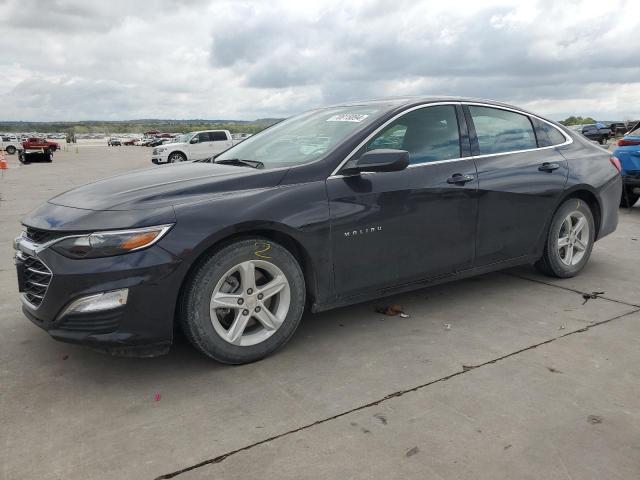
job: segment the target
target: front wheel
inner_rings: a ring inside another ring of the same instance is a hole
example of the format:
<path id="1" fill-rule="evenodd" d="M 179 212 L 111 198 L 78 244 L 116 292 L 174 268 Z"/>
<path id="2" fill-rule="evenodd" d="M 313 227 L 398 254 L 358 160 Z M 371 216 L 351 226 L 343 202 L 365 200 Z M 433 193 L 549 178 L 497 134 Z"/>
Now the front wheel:
<path id="1" fill-rule="evenodd" d="M 588 261 L 592 250 L 595 236 L 595 226 L 592 213 L 588 205 L 582 199 L 572 198 L 563 203 L 554 215 L 548 232 L 543 254 L 540 260 L 536 263 L 536 267 L 543 273 L 547 275 L 562 278 L 569 278 L 574 276 L 582 270 Z"/>
<path id="2" fill-rule="evenodd" d="M 6 152 L 11 155 L 15 154 L 17 148 L 11 145 L 6 148 Z"/>
<path id="3" fill-rule="evenodd" d="M 185 155 L 179 152 L 174 152 L 169 155 L 168 160 L 169 163 L 176 163 L 184 161 L 186 161 L 186 159 Z"/>
<path id="4" fill-rule="evenodd" d="M 282 246 L 267 239 L 255 238 L 237 241 L 212 254 L 198 265 L 188 281 L 182 296 L 179 315 L 183 331 L 194 346 L 204 354 L 220 362 L 230 364 L 242 364 L 258 360 L 271 354 L 284 345 L 294 333 L 303 314 L 305 303 L 305 281 L 300 267 L 294 256 Z"/>

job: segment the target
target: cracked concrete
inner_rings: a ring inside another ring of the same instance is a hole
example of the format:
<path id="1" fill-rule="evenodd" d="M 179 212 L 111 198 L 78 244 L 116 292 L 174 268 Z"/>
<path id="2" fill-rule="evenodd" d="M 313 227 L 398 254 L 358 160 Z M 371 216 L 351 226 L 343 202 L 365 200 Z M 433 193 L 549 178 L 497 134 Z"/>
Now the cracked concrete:
<path id="1" fill-rule="evenodd" d="M 640 471 L 640 414 L 637 407 L 640 390 L 640 376 L 636 367 L 640 357 L 636 343 L 624 337 L 640 335 L 640 314 L 624 315 L 613 322 L 531 348 L 470 371 L 356 411 L 337 419 L 281 437 L 213 463 L 186 472 L 176 477 L 184 480 L 207 479 L 300 479 L 333 478 L 367 479 L 374 478 L 404 479 L 409 478 L 532 479 L 635 479 Z M 376 421 L 375 415 L 386 415 L 387 425 Z M 594 394 L 593 385 L 598 385 L 602 388 Z M 555 372 L 549 372 L 549 365 L 556 365 Z"/>
<path id="2" fill-rule="evenodd" d="M 524 268 L 430 288 L 391 298 L 411 315 L 407 320 L 373 313 L 374 302 L 305 317 L 291 344 L 273 357 L 252 365 L 230 368 L 206 360 L 181 339 L 167 357 L 149 360 L 112 358 L 80 347 L 56 343 L 21 316 L 15 286 L 10 244 L 19 216 L 56 192 L 112 172 L 146 166 L 149 151 L 141 148 L 96 148 L 58 154 L 53 165 L 33 165 L 9 170 L 3 179 L 0 244 L 0 330 L 4 348 L 0 349 L 0 469 L 2 479 L 31 478 L 162 478 L 185 469 L 177 478 L 476 478 L 580 478 L 638 478 L 638 427 L 636 413 L 640 404 L 637 388 L 639 293 L 633 263 L 639 265 L 640 208 L 622 212 L 620 230 L 596 245 L 590 266 L 577 278 L 565 281 L 550 280 Z M 604 297 L 585 302 L 579 292 L 606 291 Z M 589 416 L 601 418 L 601 423 L 591 423 Z"/>
<path id="3" fill-rule="evenodd" d="M 640 312 L 640 307 L 634 311 L 592 324 L 577 330 L 572 331 L 559 336 L 485 362 L 479 365 L 463 366 L 462 370 L 411 388 L 389 394 L 383 398 L 338 414 L 263 440 L 236 450 L 222 454 L 216 457 L 182 469 L 177 471 L 159 476 L 157 480 L 169 479 L 206 466 L 218 464 L 232 456 L 276 440 L 280 440 L 290 435 L 296 434 L 323 424 L 332 421 L 375 407 L 381 406 L 386 402 L 403 396 L 410 393 L 418 392 L 439 382 L 444 382 L 469 372 L 475 369 L 493 365 L 533 349 L 550 344 L 553 342 L 575 334 L 586 332 L 592 328 Z M 372 415 L 380 420 L 384 426 L 388 423 L 387 417 L 380 414 Z M 411 456 L 419 451 L 418 447 L 414 447 L 407 452 L 407 456 Z M 553 373 L 563 373 L 552 367 L 547 367 L 547 370 Z M 358 426 L 357 422 L 350 422 L 351 426 Z M 369 429 L 360 429 L 365 433 L 370 433 Z M 306 466 L 299 466 L 306 470 Z M 598 421 L 593 423 L 600 423 L 598 416 Z M 511 444 L 504 448 L 510 448 Z"/>

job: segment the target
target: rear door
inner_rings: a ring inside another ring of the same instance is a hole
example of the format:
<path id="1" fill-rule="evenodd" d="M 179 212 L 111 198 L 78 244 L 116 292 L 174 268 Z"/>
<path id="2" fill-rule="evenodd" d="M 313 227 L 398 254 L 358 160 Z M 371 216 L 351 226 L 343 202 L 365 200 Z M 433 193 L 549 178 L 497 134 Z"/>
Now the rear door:
<path id="1" fill-rule="evenodd" d="M 461 108 L 452 104 L 423 106 L 403 114 L 380 129 L 352 156 L 356 158 L 367 150 L 386 148 L 407 150 L 410 154 L 410 166 L 403 171 L 368 173 L 350 176 L 335 175 L 328 178 L 327 183 L 331 220 L 335 283 L 338 296 L 354 295 L 360 292 L 405 284 L 416 280 L 447 275 L 470 267 L 473 263 L 477 209 L 477 179 Z"/>
<path id="2" fill-rule="evenodd" d="M 231 147 L 232 145 L 232 141 L 228 136 L 227 132 L 223 131 L 214 131 L 209 133 L 211 141 L 210 152 L 211 156 L 221 152 Z"/>
<path id="3" fill-rule="evenodd" d="M 469 104 L 464 106 L 471 139 L 471 146 L 478 171 L 479 196 L 476 257 L 475 266 L 481 266 L 526 256 L 532 253 L 545 231 L 545 226 L 566 184 L 568 173 L 567 162 L 554 146 L 542 139 L 542 130 L 538 141 L 531 118 L 519 112 L 499 107 Z M 555 127 L 536 119 L 549 127 L 556 143 L 566 139 Z"/>

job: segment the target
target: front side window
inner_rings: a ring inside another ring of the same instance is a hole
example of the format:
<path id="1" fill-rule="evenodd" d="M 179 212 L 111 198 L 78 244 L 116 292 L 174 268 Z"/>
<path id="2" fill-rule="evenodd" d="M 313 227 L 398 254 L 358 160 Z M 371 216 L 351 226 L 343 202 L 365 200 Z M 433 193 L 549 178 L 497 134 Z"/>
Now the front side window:
<path id="1" fill-rule="evenodd" d="M 209 132 L 202 132 L 198 134 L 198 143 L 201 143 L 210 141 L 210 136 Z"/>
<path id="2" fill-rule="evenodd" d="M 513 112 L 496 108 L 476 106 L 468 106 L 475 128 L 481 155 L 501 153 L 537 148 L 536 139 L 531 122 L 527 116 Z"/>
<path id="3" fill-rule="evenodd" d="M 451 105 L 439 105 L 417 109 L 406 114 L 394 121 L 367 143 L 365 147 L 366 151 L 377 149 L 396 149 L 409 151 L 410 164 L 417 164 L 443 160 L 461 158 L 459 131 L 455 107 Z"/>

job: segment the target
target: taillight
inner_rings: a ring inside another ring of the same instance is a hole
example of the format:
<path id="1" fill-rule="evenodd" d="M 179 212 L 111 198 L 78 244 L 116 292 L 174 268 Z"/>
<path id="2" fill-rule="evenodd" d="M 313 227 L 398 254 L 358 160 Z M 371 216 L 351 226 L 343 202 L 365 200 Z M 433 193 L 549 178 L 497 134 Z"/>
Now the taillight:
<path id="1" fill-rule="evenodd" d="M 611 156 L 609 159 L 611 163 L 616 169 L 620 174 L 622 169 L 621 164 L 618 158 L 614 156 Z"/>
<path id="2" fill-rule="evenodd" d="M 618 146 L 631 146 L 640 145 L 640 139 L 629 139 L 623 138 L 618 141 Z"/>

